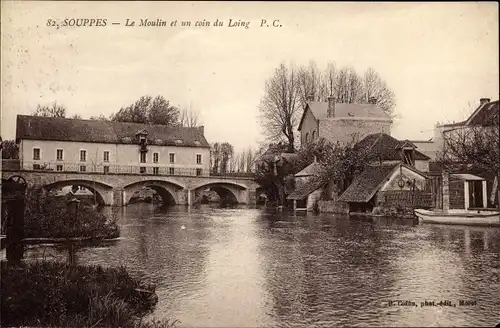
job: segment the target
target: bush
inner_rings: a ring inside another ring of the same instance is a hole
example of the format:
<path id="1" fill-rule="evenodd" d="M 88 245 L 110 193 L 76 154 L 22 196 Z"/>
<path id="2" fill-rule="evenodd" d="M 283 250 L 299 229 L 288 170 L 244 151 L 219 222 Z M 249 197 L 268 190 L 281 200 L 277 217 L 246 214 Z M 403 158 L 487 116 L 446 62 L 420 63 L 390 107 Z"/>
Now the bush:
<path id="1" fill-rule="evenodd" d="M 34 190 L 27 191 L 24 227 L 24 236 L 27 238 L 55 238 L 78 237 L 90 237 L 98 239 L 105 238 L 114 238 L 119 237 L 119 228 L 115 221 L 109 221 L 104 214 L 98 212 L 90 205 L 85 202 L 78 203 L 78 210 L 75 218 L 75 205 L 67 205 L 68 198 L 51 196 L 42 197 L 41 193 Z"/>
<path id="2" fill-rule="evenodd" d="M 1 326 L 70 326 L 87 327 L 91 326 L 100 327 L 134 327 L 141 324 L 140 318 L 155 306 L 157 299 L 154 286 L 144 284 L 128 275 L 124 268 L 105 268 L 98 266 L 83 266 L 69 267 L 62 263 L 54 262 L 41 262 L 29 264 L 19 267 L 10 266 L 2 261 L 1 272 Z M 166 327 L 168 326 L 152 326 L 143 327 Z"/>

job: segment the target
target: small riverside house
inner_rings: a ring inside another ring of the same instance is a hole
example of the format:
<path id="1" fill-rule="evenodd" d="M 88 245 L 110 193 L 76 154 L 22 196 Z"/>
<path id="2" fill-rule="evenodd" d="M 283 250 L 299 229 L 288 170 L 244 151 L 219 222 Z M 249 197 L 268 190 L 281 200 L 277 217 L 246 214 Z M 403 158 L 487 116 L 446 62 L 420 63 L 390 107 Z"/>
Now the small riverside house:
<path id="1" fill-rule="evenodd" d="M 349 186 L 342 194 L 338 200 L 349 204 L 349 212 L 371 212 L 375 206 L 390 206 L 397 202 L 412 202 L 412 193 L 423 191 L 426 183 L 426 177 L 423 173 L 408 165 L 401 163 L 392 163 L 388 164 L 373 165 L 366 167 L 362 173 L 355 177 L 353 181 Z"/>
<path id="2" fill-rule="evenodd" d="M 324 169 L 322 165 L 317 162 L 315 157 L 313 162 L 301 171 L 294 175 L 295 181 L 295 190 L 286 198 L 289 200 L 293 200 L 293 204 L 294 210 L 303 210 L 310 211 L 314 210 L 318 200 L 320 199 L 324 183 L 318 179 Z"/>
<path id="3" fill-rule="evenodd" d="M 450 174 L 449 183 L 449 193 L 450 209 L 463 209 L 484 208 L 488 208 L 487 187 L 487 183 L 485 179 L 471 174 Z"/>

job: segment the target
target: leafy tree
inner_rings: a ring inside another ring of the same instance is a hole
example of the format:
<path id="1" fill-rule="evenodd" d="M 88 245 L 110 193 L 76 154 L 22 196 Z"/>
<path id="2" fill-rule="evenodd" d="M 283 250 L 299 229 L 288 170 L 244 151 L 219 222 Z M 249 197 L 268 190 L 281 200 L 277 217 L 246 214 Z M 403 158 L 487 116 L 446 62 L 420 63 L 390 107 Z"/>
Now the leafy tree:
<path id="1" fill-rule="evenodd" d="M 56 101 L 49 105 L 38 105 L 36 109 L 33 113 L 34 116 L 53 117 L 62 117 L 62 118 L 66 117 L 66 108 L 62 105 L 58 105 Z"/>
<path id="2" fill-rule="evenodd" d="M 70 118 L 73 119 L 77 119 L 81 120 L 82 118 L 79 114 L 75 114 Z"/>
<path id="3" fill-rule="evenodd" d="M 6 140 L 2 142 L 1 142 L 2 158 L 5 159 L 19 159 L 19 147 L 16 143 L 15 140 Z"/>
<path id="4" fill-rule="evenodd" d="M 132 104 L 124 108 L 122 108 L 115 114 L 111 116 L 111 120 L 121 122 L 152 124 L 175 126 L 179 126 L 179 109 L 176 107 L 171 105 L 169 101 L 162 96 L 153 97 L 148 95 L 149 96 L 144 96 Z"/>

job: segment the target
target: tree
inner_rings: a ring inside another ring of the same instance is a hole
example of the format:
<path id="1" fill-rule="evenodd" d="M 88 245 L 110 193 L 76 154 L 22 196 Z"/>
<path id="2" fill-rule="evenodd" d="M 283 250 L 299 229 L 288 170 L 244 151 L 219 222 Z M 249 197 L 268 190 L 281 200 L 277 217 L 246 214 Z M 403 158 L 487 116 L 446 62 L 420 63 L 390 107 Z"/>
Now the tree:
<path id="1" fill-rule="evenodd" d="M 375 70 L 369 67 L 364 73 L 363 82 L 363 98 L 364 102 L 368 102 L 372 97 L 377 99 L 377 104 L 388 114 L 392 117 L 394 116 L 393 111 L 395 104 L 395 96 L 392 90 L 390 90 L 386 84 Z"/>
<path id="2" fill-rule="evenodd" d="M 305 99 L 311 95 L 315 101 L 327 101 L 328 96 L 333 95 L 338 103 L 367 103 L 372 97 L 377 99 L 377 103 L 389 116 L 394 117 L 393 112 L 395 104 L 395 95 L 378 73 L 372 68 L 368 68 L 363 75 L 359 75 L 353 67 L 344 67 L 337 69 L 335 63 L 330 62 L 322 73 L 314 62 L 310 62 L 309 66 L 300 68 L 301 100 L 303 109 L 305 106 Z"/>
<path id="3" fill-rule="evenodd" d="M 162 96 L 153 97 L 148 95 L 149 96 L 144 96 L 132 104 L 124 108 L 122 108 L 115 114 L 111 116 L 111 121 L 149 124 L 153 124 L 173 126 L 179 126 L 179 109 L 176 107 L 169 104 L 171 103 Z"/>
<path id="4" fill-rule="evenodd" d="M 498 177 L 500 170 L 500 153 L 499 116 L 498 111 L 494 116 L 482 125 L 478 125 L 453 128 L 443 133 L 444 143 L 444 150 L 438 156 L 438 161 L 444 169 L 451 171 L 470 171 L 489 174 Z"/>
<path id="5" fill-rule="evenodd" d="M 248 173 L 253 172 L 253 169 L 257 154 L 250 146 L 247 150 L 246 155 L 246 159 L 245 157 L 246 163 L 246 172 Z"/>
<path id="6" fill-rule="evenodd" d="M 219 173 L 221 158 L 221 148 L 219 143 L 217 142 L 216 142 L 211 145 L 211 155 L 212 169 L 212 173 Z"/>
<path id="7" fill-rule="evenodd" d="M 234 151 L 233 146 L 227 142 L 223 142 L 225 143 L 221 143 L 220 148 L 221 157 L 220 168 L 220 173 L 224 173 L 228 172 L 228 168 L 230 158 L 232 158 Z"/>
<path id="8" fill-rule="evenodd" d="M 197 127 L 201 125 L 200 114 L 198 110 L 194 109 L 192 105 L 190 105 L 189 109 L 185 107 L 180 111 L 179 118 L 179 122 L 181 126 L 188 127 Z"/>
<path id="9" fill-rule="evenodd" d="M 238 172 L 245 172 L 246 158 L 247 154 L 246 150 L 241 150 L 243 151 L 239 152 L 238 158 L 237 169 Z"/>
<path id="10" fill-rule="evenodd" d="M 2 159 L 19 159 L 19 147 L 16 143 L 15 140 L 6 140 L 2 142 L 1 141 Z"/>
<path id="11" fill-rule="evenodd" d="M 105 121 L 109 121 L 109 119 L 102 114 L 98 115 L 100 116 L 92 116 L 91 115 L 90 120 Z"/>
<path id="12" fill-rule="evenodd" d="M 264 95 L 259 105 L 260 115 L 260 119 L 266 135 L 269 140 L 274 141 L 279 141 L 283 140 L 287 142 L 289 152 L 294 152 L 295 148 L 295 131 L 298 121 L 301 109 L 300 104 L 300 90 L 299 73 L 296 67 L 292 63 L 288 67 L 282 63 L 275 71 L 273 75 L 265 81 L 265 86 Z"/>
<path id="13" fill-rule="evenodd" d="M 52 104 L 43 106 L 38 104 L 36 109 L 33 113 L 34 116 L 53 117 L 62 117 L 62 118 L 66 117 L 66 108 L 62 105 L 58 105 L 56 101 L 55 100 Z"/>
<path id="14" fill-rule="evenodd" d="M 75 114 L 70 118 L 73 119 L 77 119 L 81 120 L 82 118 L 79 114 Z"/>

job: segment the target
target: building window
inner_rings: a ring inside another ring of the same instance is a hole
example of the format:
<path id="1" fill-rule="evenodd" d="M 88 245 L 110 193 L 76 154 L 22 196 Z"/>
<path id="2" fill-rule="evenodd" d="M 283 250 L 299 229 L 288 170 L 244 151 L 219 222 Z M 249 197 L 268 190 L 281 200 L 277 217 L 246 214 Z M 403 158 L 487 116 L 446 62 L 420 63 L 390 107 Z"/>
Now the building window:
<path id="1" fill-rule="evenodd" d="M 140 173 L 142 174 L 146 173 L 146 167 L 140 167 Z"/>
<path id="2" fill-rule="evenodd" d="M 39 164 L 33 164 L 33 170 L 40 170 L 41 168 Z"/>
<path id="3" fill-rule="evenodd" d="M 312 139 L 313 141 L 316 137 L 316 131 L 313 131 L 312 134 Z"/>
<path id="4" fill-rule="evenodd" d="M 202 156 L 201 154 L 197 154 L 196 157 L 196 164 L 202 164 Z"/>
<path id="5" fill-rule="evenodd" d="M 159 161 L 159 153 L 155 153 L 157 152 L 153 153 L 153 163 L 158 163 Z"/>
<path id="6" fill-rule="evenodd" d="M 170 175 L 174 175 L 175 173 L 175 169 L 173 167 L 169 167 L 169 172 L 168 170 L 169 174 Z"/>
<path id="7" fill-rule="evenodd" d="M 105 162 L 109 162 L 109 151 L 104 151 L 103 156 L 103 161 Z"/>
<path id="8" fill-rule="evenodd" d="M 86 172 L 86 166 L 85 165 L 81 165 L 80 168 L 80 172 Z"/>
<path id="9" fill-rule="evenodd" d="M 40 160 L 40 148 L 33 148 L 33 160 Z"/>
<path id="10" fill-rule="evenodd" d="M 306 133 L 305 137 L 305 141 L 306 143 L 309 142 L 309 133 Z"/>
<path id="11" fill-rule="evenodd" d="M 109 172 L 109 166 L 103 166 L 103 170 L 104 174 L 110 173 Z"/>
<path id="12" fill-rule="evenodd" d="M 57 149 L 56 152 L 56 160 L 61 161 L 63 160 L 63 150 L 61 149 Z"/>
<path id="13" fill-rule="evenodd" d="M 196 169 L 196 174 L 197 176 L 201 176 L 202 174 L 202 169 L 198 169 L 200 168 Z"/>
<path id="14" fill-rule="evenodd" d="M 169 162 L 171 163 L 175 163 L 175 153 L 170 153 L 169 156 Z"/>
<path id="15" fill-rule="evenodd" d="M 86 150 L 81 150 L 80 153 L 80 161 L 85 162 L 86 160 Z"/>
<path id="16" fill-rule="evenodd" d="M 141 152 L 140 155 L 140 162 L 142 163 L 146 163 L 146 154 L 145 152 Z"/>
<path id="17" fill-rule="evenodd" d="M 63 165 L 57 165 L 56 167 L 56 171 L 63 171 Z"/>
<path id="18" fill-rule="evenodd" d="M 157 167 L 153 167 L 153 173 L 154 175 L 158 175 L 159 173 L 159 168 Z"/>

